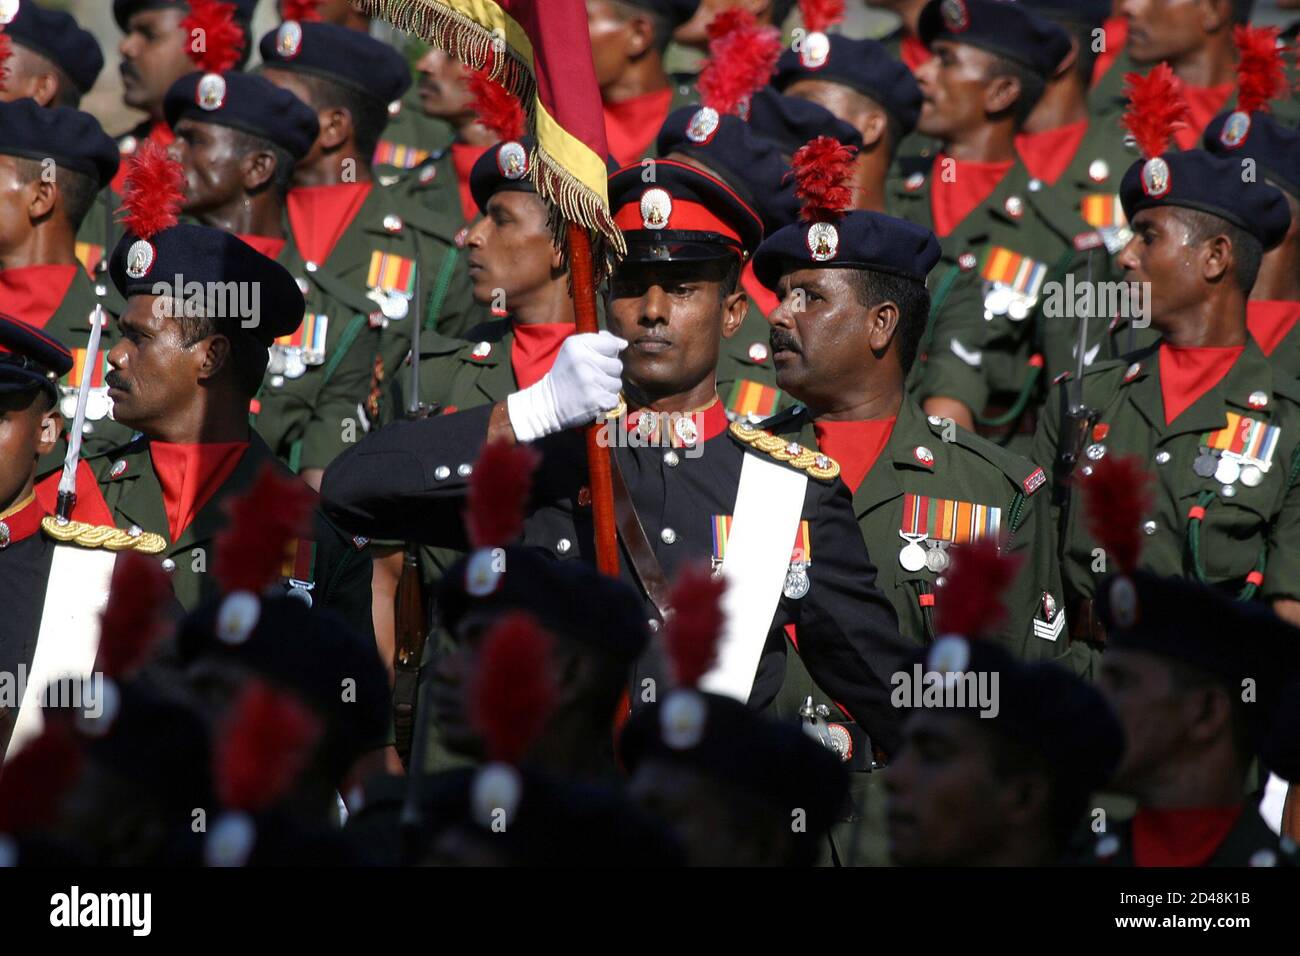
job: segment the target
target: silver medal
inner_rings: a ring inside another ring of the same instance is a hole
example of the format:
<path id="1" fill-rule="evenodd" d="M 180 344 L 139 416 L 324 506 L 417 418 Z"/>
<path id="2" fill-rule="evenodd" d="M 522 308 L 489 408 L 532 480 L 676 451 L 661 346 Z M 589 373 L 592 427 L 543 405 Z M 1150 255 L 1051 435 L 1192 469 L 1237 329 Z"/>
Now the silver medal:
<path id="1" fill-rule="evenodd" d="M 931 541 L 929 549 L 925 557 L 925 565 L 928 570 L 936 575 L 942 573 L 948 568 L 950 561 L 947 549 L 948 541 Z"/>
<path id="2" fill-rule="evenodd" d="M 1203 448 L 1193 464 L 1193 471 L 1200 477 L 1207 478 L 1215 475 L 1217 463 L 1216 459 L 1208 450 Z"/>
<path id="3" fill-rule="evenodd" d="M 306 370 L 306 365 L 302 358 L 300 349 L 295 348 L 287 351 L 285 358 L 285 366 L 283 374 L 290 379 L 296 379 L 302 376 Z"/>
<path id="4" fill-rule="evenodd" d="M 1240 475 L 1241 467 L 1238 461 L 1234 458 L 1223 456 L 1219 461 L 1214 473 L 1215 480 L 1226 485 L 1230 485 L 1236 482 Z"/>
<path id="5" fill-rule="evenodd" d="M 1241 468 L 1240 476 L 1240 480 L 1243 485 L 1247 487 L 1256 487 L 1262 482 L 1263 476 L 1263 472 L 1257 465 L 1251 464 L 1247 464 Z"/>
<path id="6" fill-rule="evenodd" d="M 926 567 L 926 550 L 922 544 L 929 535 L 904 532 L 900 530 L 899 534 L 907 543 L 901 550 L 899 554 L 899 563 L 906 571 L 914 573 L 919 571 Z"/>
<path id="7" fill-rule="evenodd" d="M 783 593 L 785 597 L 796 600 L 804 597 L 809 592 L 810 582 L 806 570 L 806 565 L 802 562 L 792 562 L 788 570 L 783 588 Z"/>
<path id="8" fill-rule="evenodd" d="M 111 409 L 111 401 L 108 396 L 106 388 L 93 388 L 88 391 L 86 409 L 86 419 L 90 421 L 100 421 L 107 417 Z"/>
<path id="9" fill-rule="evenodd" d="M 267 369 L 267 374 L 272 375 L 279 375 L 283 374 L 285 367 L 285 350 L 283 346 L 273 345 L 269 350 L 269 359 Z"/>

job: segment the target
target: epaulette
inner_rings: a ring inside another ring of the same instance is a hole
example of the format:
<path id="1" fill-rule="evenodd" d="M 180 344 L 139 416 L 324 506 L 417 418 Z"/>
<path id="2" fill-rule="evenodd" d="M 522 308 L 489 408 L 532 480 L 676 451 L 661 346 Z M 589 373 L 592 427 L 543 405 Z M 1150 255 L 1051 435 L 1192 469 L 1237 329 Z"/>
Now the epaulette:
<path id="1" fill-rule="evenodd" d="M 826 454 L 810 450 L 795 442 L 791 442 L 746 422 L 733 422 L 728 429 L 730 435 L 742 444 L 768 455 L 774 459 L 789 465 L 819 480 L 828 481 L 836 479 L 840 473 L 840 465 Z"/>
<path id="2" fill-rule="evenodd" d="M 116 458 L 139 451 L 147 442 L 147 437 L 141 432 L 134 432 L 126 442 L 94 453 L 83 457 L 83 460 L 88 460 Z"/>
<path id="3" fill-rule="evenodd" d="M 41 527 L 46 535 L 62 544 L 71 544 L 88 549 L 102 549 L 115 552 L 134 551 L 148 555 L 159 554 L 167 548 L 167 541 L 160 535 L 135 528 L 126 530 L 107 525 L 97 525 L 76 521 L 61 522 L 55 516 L 47 516 L 42 521 Z"/>
<path id="4" fill-rule="evenodd" d="M 420 333 L 420 352 L 421 358 L 446 355 L 457 352 L 466 347 L 466 341 L 446 335 L 435 330 L 423 329 Z"/>
<path id="5" fill-rule="evenodd" d="M 978 456 L 997 469 L 1027 496 L 1032 494 L 1047 481 L 1044 469 L 1030 460 L 954 423 L 954 427 L 951 439 L 946 435 L 946 421 L 938 416 L 930 415 L 926 419 L 933 433 L 948 445 L 954 444 Z"/>
<path id="6" fill-rule="evenodd" d="M 1294 377 L 1278 377 L 1274 380 L 1272 389 L 1274 393 L 1283 396 L 1295 404 L 1300 405 L 1300 378 Z"/>

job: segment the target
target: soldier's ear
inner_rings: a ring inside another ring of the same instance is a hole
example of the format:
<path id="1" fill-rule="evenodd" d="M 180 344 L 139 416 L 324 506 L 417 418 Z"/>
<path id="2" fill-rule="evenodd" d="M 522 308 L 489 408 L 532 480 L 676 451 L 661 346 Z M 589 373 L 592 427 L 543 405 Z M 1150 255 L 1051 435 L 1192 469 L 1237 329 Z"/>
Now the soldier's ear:
<path id="1" fill-rule="evenodd" d="M 353 119 L 349 111 L 345 108 L 338 107 L 324 110 L 318 114 L 320 126 L 320 141 L 323 148 L 328 151 L 339 148 L 353 136 Z"/>
<path id="2" fill-rule="evenodd" d="M 873 306 L 869 313 L 867 334 L 869 344 L 873 352 L 882 355 L 895 337 L 901 318 L 901 311 L 898 305 L 890 299 Z"/>
<path id="3" fill-rule="evenodd" d="M 228 337 L 223 334 L 216 334 L 204 340 L 200 346 L 200 362 L 198 372 L 200 381 L 209 380 L 215 378 L 230 364 L 232 357 L 231 343 Z"/>
<path id="4" fill-rule="evenodd" d="M 37 450 L 40 455 L 45 455 L 52 451 L 58 442 L 64 426 L 64 419 L 56 404 L 44 413 L 41 420 Z"/>
<path id="5" fill-rule="evenodd" d="M 242 177 L 245 190 L 249 192 L 255 192 L 260 190 L 273 180 L 276 172 L 277 161 L 273 153 L 267 150 L 258 150 L 246 154 L 242 161 Z"/>
<path id="6" fill-rule="evenodd" d="M 985 89 L 985 112 L 991 115 L 1001 114 L 1013 108 L 1023 92 L 1019 78 L 1006 74 L 993 77 Z"/>
<path id="7" fill-rule="evenodd" d="M 728 339 L 734 336 L 739 330 L 747 313 L 749 305 L 748 295 L 738 282 L 735 290 L 724 298 L 723 305 L 722 338 Z"/>
<path id="8" fill-rule="evenodd" d="M 884 143 L 888 127 L 888 121 L 883 111 L 875 110 L 865 111 L 859 123 L 855 124 L 863 138 L 863 150 L 865 151 Z"/>
<path id="9" fill-rule="evenodd" d="M 655 24 L 650 16 L 633 16 L 626 21 L 627 33 L 625 44 L 625 52 L 629 58 L 638 57 L 654 47 L 655 33 Z"/>
<path id="10" fill-rule="evenodd" d="M 1207 239 L 1203 244 L 1202 268 L 1203 278 L 1208 282 L 1218 282 L 1234 264 L 1236 256 L 1231 242 L 1227 236 L 1220 234 Z"/>
<path id="11" fill-rule="evenodd" d="M 1052 80 L 1055 80 L 1067 75 L 1075 69 L 1079 54 L 1079 45 L 1078 38 L 1072 34 L 1070 37 L 1070 48 L 1067 54 L 1058 65 L 1053 72 Z"/>
<path id="12" fill-rule="evenodd" d="M 51 211 L 57 203 L 58 193 L 55 181 L 47 180 L 43 174 L 38 176 L 28 185 L 32 187 L 27 211 L 29 219 L 35 222 L 44 219 Z"/>

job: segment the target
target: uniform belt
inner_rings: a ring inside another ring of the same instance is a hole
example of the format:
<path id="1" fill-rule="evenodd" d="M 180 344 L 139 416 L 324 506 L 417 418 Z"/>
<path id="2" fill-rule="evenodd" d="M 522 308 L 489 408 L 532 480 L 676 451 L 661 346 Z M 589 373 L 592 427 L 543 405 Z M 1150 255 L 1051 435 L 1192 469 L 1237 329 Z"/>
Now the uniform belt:
<path id="1" fill-rule="evenodd" d="M 1104 647 L 1106 640 L 1105 631 L 1097 617 L 1094 600 L 1089 598 L 1076 601 L 1068 617 L 1071 642 L 1081 642 L 1099 648 Z"/>
<path id="2" fill-rule="evenodd" d="M 615 516 L 619 534 L 632 567 L 647 595 L 657 610 L 661 619 L 666 619 L 671 607 L 669 586 L 661 566 L 647 537 L 628 490 L 617 455 L 611 454 L 611 473 Z"/>

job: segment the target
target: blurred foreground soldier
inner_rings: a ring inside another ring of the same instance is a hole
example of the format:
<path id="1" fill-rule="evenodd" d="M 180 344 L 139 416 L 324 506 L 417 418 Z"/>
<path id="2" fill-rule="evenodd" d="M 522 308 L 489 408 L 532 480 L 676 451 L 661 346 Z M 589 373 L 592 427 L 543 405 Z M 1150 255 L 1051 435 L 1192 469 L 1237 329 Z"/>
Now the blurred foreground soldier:
<path id="1" fill-rule="evenodd" d="M 983 310 L 969 310 L 961 323 L 936 333 L 928 351 L 946 358 L 929 366 L 914 391 L 928 413 L 939 415 L 1024 454 L 1033 430 L 1044 362 L 1037 340 L 1044 287 L 1050 277 L 1068 271 L 1076 255 L 1072 240 L 1084 226 L 1077 215 L 1059 206 L 1046 191 L 1030 189 L 1030 174 L 1016 156 L 1015 139 L 1042 94 L 1048 79 L 1070 51 L 1070 39 L 1063 29 L 1027 11 L 1022 5 L 983 0 L 931 0 L 921 15 L 920 35 L 936 54 L 917 73 L 923 99 L 917 130 L 939 140 L 943 150 L 932 159 L 901 164 L 899 182 L 892 186 L 887 212 L 931 229 L 941 241 L 944 267 L 979 277 L 984 289 Z"/>
<path id="2" fill-rule="evenodd" d="M 103 305 L 106 324 L 123 306 L 104 284 L 90 280 L 78 259 L 77 231 L 95 202 L 96 193 L 105 188 L 118 169 L 118 149 L 91 115 L 66 107 L 41 108 L 32 98 L 0 104 L 0 189 L 3 214 L 0 218 L 0 309 L 44 331 L 74 354 L 74 366 L 59 384 L 59 400 L 66 421 L 70 423 L 82 377 L 91 376 L 91 390 L 83 433 L 84 448 L 91 453 L 129 439 L 129 430 L 113 421 L 103 377 L 106 370 L 105 354 L 115 335 L 111 328 L 104 328 L 104 347 L 94 368 L 87 368 L 85 348 L 96 308 Z M 63 463 L 61 444 L 42 465 L 43 474 Z"/>
<path id="3" fill-rule="evenodd" d="M 818 859 L 827 831 L 847 798 L 846 774 L 839 760 L 794 725 L 771 722 L 734 699 L 701 691 L 698 685 L 713 662 L 723 623 L 722 582 L 712 578 L 706 568 L 685 568 L 674 589 L 677 612 L 667 624 L 663 638 L 673 673 L 673 687 L 660 701 L 634 712 L 619 738 L 619 754 L 630 775 L 630 793 L 643 808 L 668 822 L 684 844 L 691 866 L 810 866 Z"/>
<path id="4" fill-rule="evenodd" d="M 919 24 L 921 13 L 929 0 L 866 0 L 866 6 L 890 11 L 899 17 L 901 23 L 893 32 L 883 37 L 881 41 L 895 58 L 901 60 L 914 74 L 933 54 L 919 36 Z"/>
<path id="5" fill-rule="evenodd" d="M 303 317 L 303 296 L 287 271 L 229 233 L 195 225 L 175 225 L 183 172 L 153 145 L 133 160 L 124 235 L 112 257 L 109 273 L 128 306 L 118 321 L 120 339 L 110 351 L 108 383 L 116 418 L 139 434 L 133 441 L 102 456 L 95 464 L 101 490 L 120 528 L 155 532 L 167 541 L 163 562 L 181 606 L 192 610 L 217 586 L 207 571 L 215 536 L 226 524 L 224 501 L 248 488 L 274 456 L 248 423 L 248 405 L 262 379 L 273 340 L 293 332 Z M 358 601 L 355 623 L 368 633 L 369 594 L 353 590 L 348 569 L 368 576 L 363 555 L 322 521 L 311 540 L 301 539 L 285 569 L 292 585 L 329 608 L 349 600 Z"/>
<path id="6" fill-rule="evenodd" d="M 1247 306 L 1247 325 L 1251 335 L 1280 376 L 1300 376 L 1300 334 L 1295 331 L 1300 315 L 1300 132 L 1286 126 L 1267 112 L 1269 96 L 1280 91 L 1279 75 L 1268 65 L 1281 58 L 1274 50 L 1253 87 L 1261 96 L 1239 95 L 1238 110 L 1217 116 L 1205 131 L 1204 149 L 1238 163 L 1244 176 L 1248 164 L 1254 163 L 1255 175 L 1283 192 L 1291 213 L 1291 225 L 1283 241 L 1264 254 Z M 1248 85 L 1244 56 L 1240 70 L 1239 87 Z"/>
<path id="7" fill-rule="evenodd" d="M 1279 245 L 1291 227 L 1290 211 L 1282 192 L 1262 181 L 1243 182 L 1238 162 L 1197 151 L 1162 153 L 1172 112 L 1164 104 L 1175 80 L 1165 67 L 1142 82 L 1150 86 L 1146 121 L 1134 130 L 1146 158 L 1128 169 L 1120 193 L 1135 236 L 1118 259 L 1127 280 L 1149 286 L 1151 320 L 1163 341 L 1124 360 L 1094 364 L 1080 383 L 1064 380 L 1046 405 L 1035 442 L 1035 461 L 1054 462 L 1054 481 L 1062 508 L 1063 574 L 1075 639 L 1099 640 L 1091 625 L 1094 584 L 1115 556 L 1097 553 L 1094 535 L 1083 524 L 1064 483 L 1075 470 L 1086 480 L 1107 456 L 1133 454 L 1157 476 L 1157 491 L 1139 519 L 1148 541 L 1140 567 L 1163 576 L 1186 576 L 1246 599 L 1263 598 L 1286 619 L 1300 619 L 1300 567 L 1295 563 L 1296 467 L 1299 393 L 1294 378 L 1276 373 L 1247 331 L 1247 301 L 1264 251 Z"/>
<path id="8" fill-rule="evenodd" d="M 1104 785 L 1120 759 L 1125 740 L 1119 723 L 1098 690 L 1051 662 L 1022 662 L 993 642 L 948 633 L 919 657 L 898 690 L 909 713 L 904 725 L 904 747 L 887 773 L 889 838 L 892 861 L 903 866 L 1050 866 L 1059 863 L 1089 806 L 1090 794 Z"/>
<path id="9" fill-rule="evenodd" d="M 10 56 L 3 62 L 7 75 L 0 87 L 0 100 L 7 101 L 30 97 L 42 106 L 78 107 L 82 98 L 94 85 L 104 65 L 104 59 L 98 42 L 93 34 L 81 28 L 69 13 L 48 9 L 33 0 L 11 0 L 9 7 L 17 9 L 6 25 L 0 14 L 0 27 L 12 43 Z"/>
<path id="10" fill-rule="evenodd" d="M 746 304 L 736 285 L 742 263 L 761 238 L 761 218 L 725 184 L 690 165 L 657 160 L 652 185 L 643 179 L 641 166 L 627 167 L 610 178 L 611 207 L 631 249 L 612 278 L 606 313 L 609 332 L 569 337 L 544 378 L 493 406 L 387 426 L 342 455 L 329 470 L 323 488 L 330 512 L 352 529 L 387 538 L 413 534 L 430 545 L 463 543 L 458 512 L 481 447 L 492 440 L 535 442 L 544 455 L 522 542 L 547 548 L 564 559 L 594 555 L 582 432 L 573 430 L 604 414 L 603 442 L 614 447 L 616 508 L 633 561 L 622 566 L 647 595 L 646 613 L 662 620 L 669 608 L 663 581 L 684 561 L 709 555 L 725 570 L 737 596 L 733 639 L 710 684 L 760 709 L 771 703 L 784 677 L 784 625 L 801 621 L 801 649 L 812 671 L 886 752 L 894 742 L 896 714 L 886 705 L 885 676 L 903 651 L 889 604 L 873 585 L 874 574 L 832 460 L 740 423 L 730 428 L 716 393 L 715 370 L 721 338 L 734 333 Z M 633 701 L 663 677 L 652 653 L 638 662 Z M 765 542 L 730 548 L 731 534 L 742 542 L 762 528 Z"/>
<path id="11" fill-rule="evenodd" d="M 1300 691 L 1296 631 L 1264 607 L 1237 602 L 1195 582 L 1140 571 L 1112 576 L 1100 587 L 1100 614 L 1109 641 L 1101 666 L 1100 688 L 1122 721 L 1128 743 L 1111 787 L 1136 796 L 1139 810 L 1131 821 L 1111 822 L 1092 845 L 1092 862 L 1101 865 L 1158 866 L 1271 866 L 1300 864 L 1294 841 L 1279 838 L 1261 818 L 1256 797 L 1247 798 L 1248 782 L 1257 757 L 1295 781 L 1298 733 L 1296 708 L 1286 706 Z"/>
<path id="12" fill-rule="evenodd" d="M 782 30 L 794 7 L 796 0 L 700 0 L 693 16 L 673 31 L 673 39 L 676 43 L 703 50 L 708 46 L 709 27 L 718 16 L 728 10 L 739 9 L 752 15 L 759 25 Z"/>
<path id="13" fill-rule="evenodd" d="M 700 0 L 586 0 L 593 61 L 603 104 L 608 149 L 619 167 L 652 155 L 655 135 L 671 111 L 689 102 L 671 82 L 663 64 L 663 55 L 675 29 L 695 14 Z"/>

